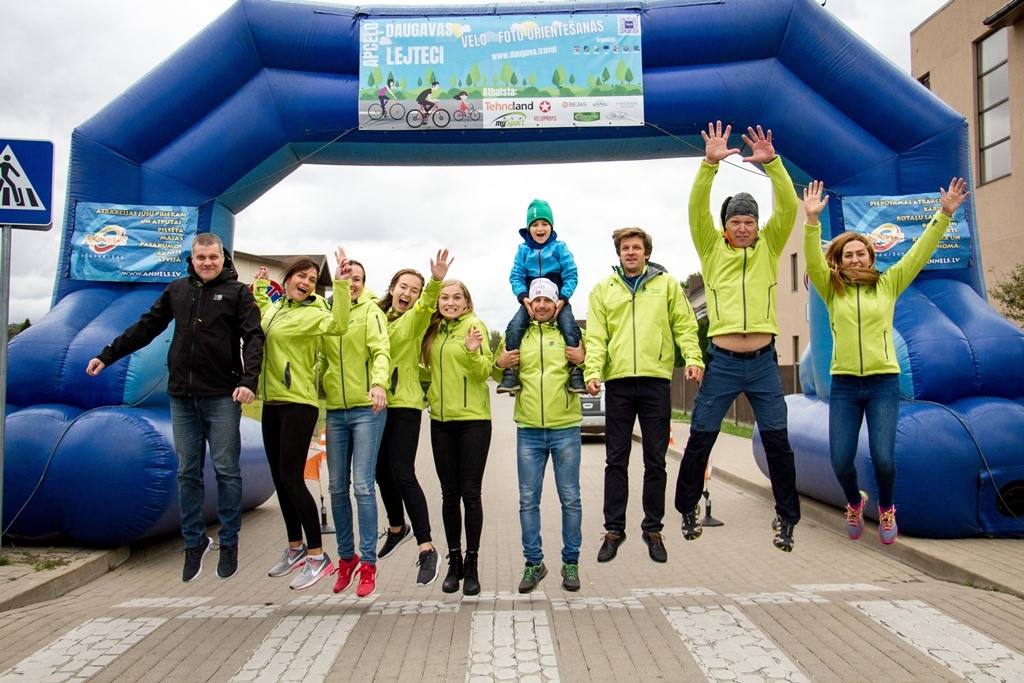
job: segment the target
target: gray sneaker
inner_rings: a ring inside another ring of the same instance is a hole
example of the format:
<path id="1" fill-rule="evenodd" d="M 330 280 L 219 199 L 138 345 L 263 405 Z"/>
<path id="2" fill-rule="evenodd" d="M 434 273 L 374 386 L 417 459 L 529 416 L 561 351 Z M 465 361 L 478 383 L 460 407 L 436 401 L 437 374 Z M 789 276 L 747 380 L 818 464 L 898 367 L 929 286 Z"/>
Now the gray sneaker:
<path id="1" fill-rule="evenodd" d="M 548 572 L 542 560 L 538 565 L 526 564 L 523 573 L 523 577 L 518 587 L 519 594 L 525 594 L 532 593 L 537 587 L 542 579 L 546 576 Z"/>
<path id="2" fill-rule="evenodd" d="M 269 570 L 268 576 L 273 577 L 281 577 L 285 576 L 303 564 L 308 553 L 307 547 L 304 543 L 297 548 L 289 547 L 285 549 L 280 560 Z"/>
<path id="3" fill-rule="evenodd" d="M 563 579 L 562 585 L 565 590 L 573 592 L 579 591 L 581 586 L 579 576 L 578 563 L 564 563 L 561 572 Z"/>
<path id="4" fill-rule="evenodd" d="M 439 557 L 436 549 L 429 549 L 420 552 L 418 561 L 417 586 L 426 586 L 432 584 L 436 579 L 439 573 L 439 569 L 438 565 Z"/>
<path id="5" fill-rule="evenodd" d="M 294 590 L 300 590 L 312 587 L 316 583 L 321 579 L 334 573 L 335 569 L 333 564 L 328 554 L 324 552 L 321 558 L 317 559 L 307 556 L 302 568 L 298 575 L 290 584 L 290 588 Z"/>
<path id="6" fill-rule="evenodd" d="M 198 578 L 201 573 L 203 564 L 203 560 L 210 551 L 213 544 L 212 538 L 206 537 L 199 546 L 192 548 L 186 548 L 182 576 L 183 582 L 191 582 Z"/>

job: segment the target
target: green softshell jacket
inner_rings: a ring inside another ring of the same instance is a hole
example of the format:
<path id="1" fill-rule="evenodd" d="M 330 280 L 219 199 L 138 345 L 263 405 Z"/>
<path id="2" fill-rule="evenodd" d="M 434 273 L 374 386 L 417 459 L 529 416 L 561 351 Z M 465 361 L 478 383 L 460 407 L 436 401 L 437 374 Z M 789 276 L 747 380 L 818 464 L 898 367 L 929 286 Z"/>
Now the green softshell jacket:
<path id="1" fill-rule="evenodd" d="M 708 338 L 733 333 L 761 333 L 778 334 L 776 315 L 776 289 L 780 258 L 795 223 L 798 207 L 798 201 L 790 178 L 780 158 L 763 165 L 773 187 L 774 211 L 766 224 L 758 230 L 758 239 L 748 248 L 733 247 L 725 238 L 724 232 L 715 228 L 710 206 L 711 185 L 719 167 L 702 161 L 694 182 L 689 201 L 689 220 L 692 238 L 700 259 L 707 297 Z"/>
<path id="2" fill-rule="evenodd" d="M 270 281 L 257 279 L 254 285 L 254 295 L 262 315 L 262 324 L 266 338 L 258 395 L 264 402 L 278 402 L 297 403 L 318 406 L 317 377 L 317 351 L 320 338 L 343 335 L 347 331 L 348 305 L 335 306 L 332 310 L 320 296 L 312 295 L 300 303 L 283 296 L 274 304 L 265 293 Z M 349 280 L 334 280 L 334 291 L 348 291 Z"/>
<path id="3" fill-rule="evenodd" d="M 686 366 L 704 367 L 697 334 L 697 322 L 693 311 L 678 281 L 657 264 L 649 261 L 634 290 L 623 280 L 619 268 L 611 275 L 598 283 L 590 293 L 587 321 L 587 357 L 585 363 L 585 378 L 587 382 L 595 378 L 604 381 L 627 377 L 654 377 L 672 380 L 676 347 L 680 348 Z"/>
<path id="4" fill-rule="evenodd" d="M 332 306 L 348 307 L 347 332 L 341 337 L 331 337 L 323 339 L 323 383 L 328 411 L 371 406 L 373 402 L 368 395 L 373 385 L 386 387 L 391 366 L 390 349 L 386 318 L 370 292 L 365 289 L 355 302 L 350 302 L 346 290 L 337 290 Z M 336 294 L 340 291 L 345 293 L 340 296 Z"/>
<path id="5" fill-rule="evenodd" d="M 430 371 L 431 383 L 428 392 L 428 401 L 431 419 L 440 421 L 491 420 L 490 393 L 487 380 L 492 368 L 492 359 L 488 347 L 489 333 L 484 323 L 471 312 L 451 321 L 442 319 L 438 331 L 430 350 Z M 482 346 L 476 352 L 470 353 L 465 346 L 466 335 L 471 326 L 476 326 L 483 334 Z"/>
<path id="6" fill-rule="evenodd" d="M 830 374 L 862 376 L 899 373 L 900 369 L 894 346 L 893 318 L 896 300 L 928 262 L 950 223 L 950 218 L 938 210 L 921 236 L 900 261 L 883 272 L 873 287 L 848 284 L 841 295 L 833 287 L 828 266 L 823 254 L 821 242 L 821 224 L 804 226 L 804 246 L 809 280 L 825 303 L 828 311 L 833 342 L 833 350 Z"/>

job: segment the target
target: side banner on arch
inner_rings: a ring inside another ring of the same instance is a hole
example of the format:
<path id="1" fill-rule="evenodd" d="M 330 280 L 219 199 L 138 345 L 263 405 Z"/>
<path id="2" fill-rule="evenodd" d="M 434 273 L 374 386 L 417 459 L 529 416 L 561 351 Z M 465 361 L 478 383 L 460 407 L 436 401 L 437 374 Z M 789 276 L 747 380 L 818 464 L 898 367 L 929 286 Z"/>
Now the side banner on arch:
<path id="1" fill-rule="evenodd" d="M 940 207 L 940 197 L 936 194 L 915 194 L 899 196 L 865 196 L 845 197 L 841 206 L 846 229 L 867 235 L 871 240 L 876 253 L 876 266 L 881 272 L 898 262 L 920 237 L 935 213 Z M 971 232 L 963 205 L 954 215 L 945 234 L 925 268 L 929 270 L 963 268 L 970 266 L 970 248 Z"/>
<path id="2" fill-rule="evenodd" d="M 74 229 L 71 242 L 70 279 L 117 282 L 167 282 L 185 275 L 187 271 L 186 253 L 198 229 L 198 209 L 194 207 L 174 206 L 139 206 L 80 202 L 76 205 Z"/>

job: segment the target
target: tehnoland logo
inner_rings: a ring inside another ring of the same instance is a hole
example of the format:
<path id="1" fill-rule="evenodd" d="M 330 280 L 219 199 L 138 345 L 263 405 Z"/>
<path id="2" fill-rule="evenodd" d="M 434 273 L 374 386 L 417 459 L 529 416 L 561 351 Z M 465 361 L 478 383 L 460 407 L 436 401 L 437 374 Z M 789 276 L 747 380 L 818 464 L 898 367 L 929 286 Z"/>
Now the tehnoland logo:
<path id="1" fill-rule="evenodd" d="M 84 240 L 89 249 L 96 254 L 103 254 L 127 243 L 127 237 L 126 230 L 120 226 L 108 225 L 91 235 L 85 236 Z"/>
<path id="2" fill-rule="evenodd" d="M 601 116 L 600 112 L 573 112 L 573 120 L 579 122 L 596 122 L 600 120 Z"/>

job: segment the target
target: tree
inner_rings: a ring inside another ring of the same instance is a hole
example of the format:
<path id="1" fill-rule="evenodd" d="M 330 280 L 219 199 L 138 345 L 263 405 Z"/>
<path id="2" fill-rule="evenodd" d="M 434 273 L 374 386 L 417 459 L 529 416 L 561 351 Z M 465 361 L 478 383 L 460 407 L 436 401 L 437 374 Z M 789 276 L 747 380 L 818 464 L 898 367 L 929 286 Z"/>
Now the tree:
<path id="1" fill-rule="evenodd" d="M 494 330 L 490 330 L 489 347 L 492 355 L 496 353 L 500 343 L 503 335 L 500 331 Z"/>
<path id="2" fill-rule="evenodd" d="M 13 323 L 9 324 L 8 333 L 8 338 L 10 339 L 14 337 L 18 334 L 26 329 L 32 325 L 29 319 L 25 319 L 24 323 Z"/>
<path id="3" fill-rule="evenodd" d="M 1001 304 L 1006 317 L 1019 323 L 1024 323 L 1024 262 L 1020 263 L 994 286 L 990 291 L 991 296 Z"/>

